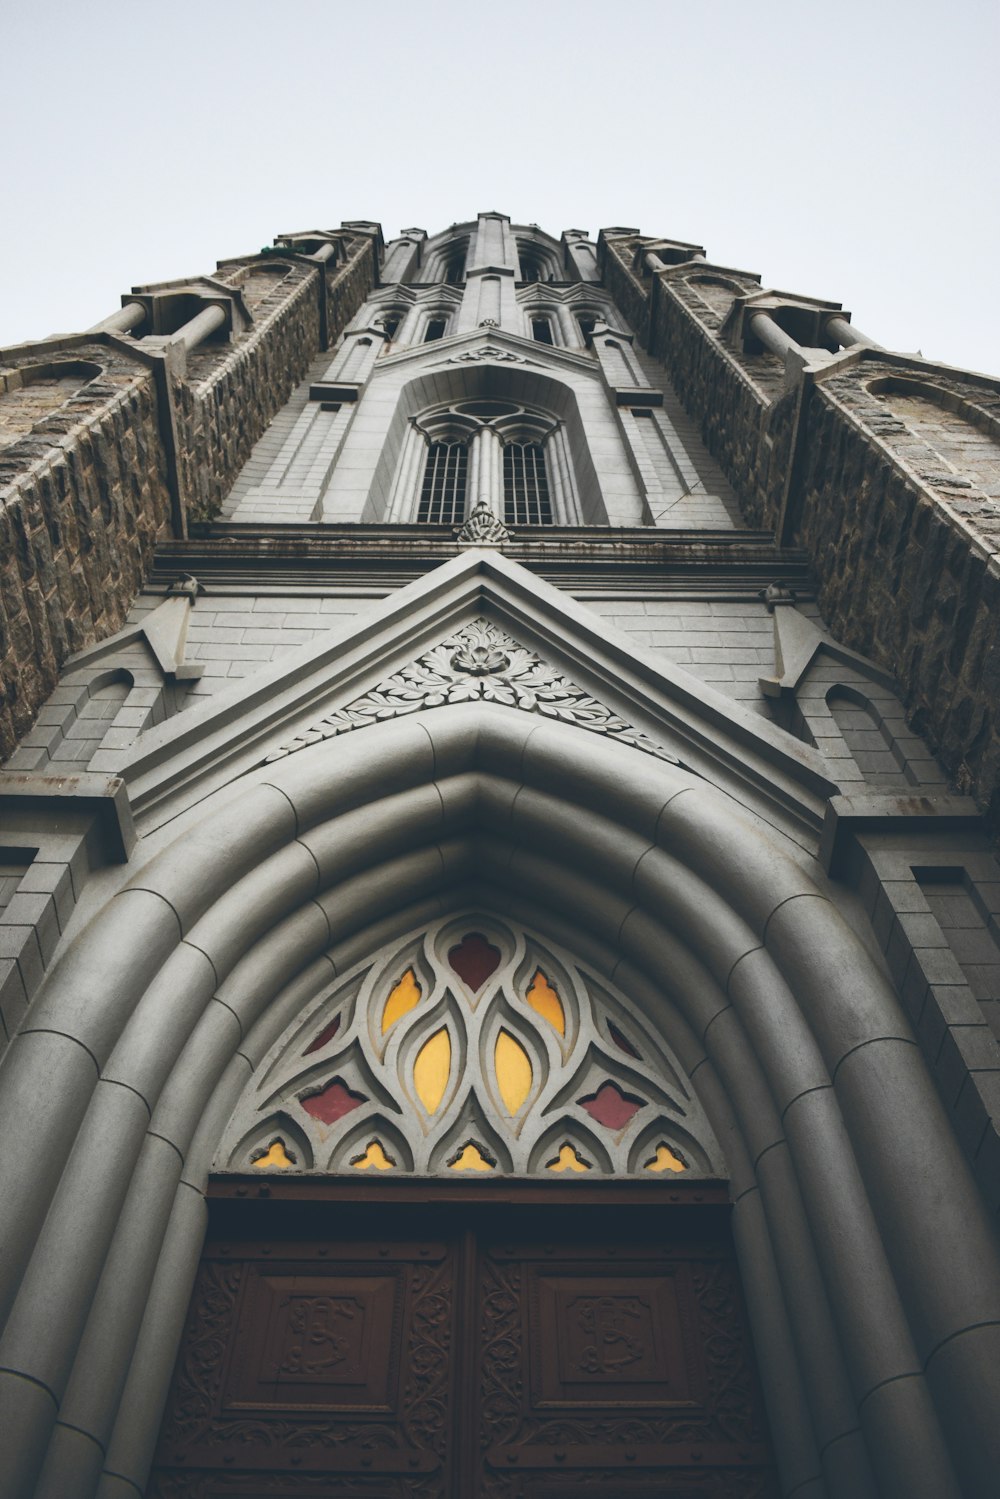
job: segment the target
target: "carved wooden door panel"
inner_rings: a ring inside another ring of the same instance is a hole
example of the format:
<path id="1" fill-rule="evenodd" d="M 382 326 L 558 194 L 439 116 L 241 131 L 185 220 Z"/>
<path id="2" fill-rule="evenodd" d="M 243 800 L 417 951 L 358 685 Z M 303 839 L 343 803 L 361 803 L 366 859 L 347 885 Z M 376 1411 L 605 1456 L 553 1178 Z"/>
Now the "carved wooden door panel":
<path id="1" fill-rule="evenodd" d="M 322 1219 L 318 1236 L 210 1242 L 200 1269 L 149 1491 L 151 1499 L 551 1499 L 769 1499 L 776 1494 L 731 1253 L 722 1241 L 691 1242 L 689 1208 L 683 1234 L 664 1246 L 661 1218 L 599 1208 L 438 1204 L 432 1208 L 402 1204 L 365 1219 L 350 1210 Z M 354 1238 L 341 1230 L 345 1217 L 367 1229 Z"/>
<path id="2" fill-rule="evenodd" d="M 745 1499 L 777 1495 L 731 1257 L 712 1245 L 666 1246 L 621 1238 L 575 1242 L 550 1238 L 516 1242 L 507 1237 L 480 1242 L 478 1261 L 481 1345 L 477 1361 L 481 1380 L 478 1421 L 482 1499 Z"/>
<path id="3" fill-rule="evenodd" d="M 321 1499 L 451 1499 L 451 1409 L 455 1368 L 452 1313 L 456 1244 L 439 1241 L 340 1241 L 209 1246 L 200 1269 L 149 1494 L 160 1499 L 301 1499 L 311 1494 Z"/>

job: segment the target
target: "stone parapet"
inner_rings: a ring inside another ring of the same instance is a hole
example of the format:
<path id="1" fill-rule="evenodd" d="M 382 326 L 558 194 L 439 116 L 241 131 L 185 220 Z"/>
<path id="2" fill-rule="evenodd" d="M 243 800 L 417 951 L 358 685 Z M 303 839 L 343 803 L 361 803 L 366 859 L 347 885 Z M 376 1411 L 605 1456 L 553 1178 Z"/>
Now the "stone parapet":
<path id="1" fill-rule="evenodd" d="M 979 410 L 985 428 L 992 416 L 1000 433 L 1000 384 L 902 358 L 866 352 L 814 384 L 801 419 L 797 451 L 802 455 L 791 482 L 784 534 L 806 548 L 815 566 L 822 612 L 836 637 L 888 668 L 899 683 L 912 727 L 927 740 L 960 790 L 974 794 L 996 831 L 1000 822 L 1000 484 L 989 473 L 989 431 L 971 426 L 984 436 L 958 473 L 942 464 L 940 434 L 934 450 L 892 412 L 893 390 L 872 389 L 895 379 L 899 388 L 939 390 Z M 997 439 L 995 470 L 1000 463 L 1000 443 Z"/>
<path id="2" fill-rule="evenodd" d="M 181 462 L 189 523 L 198 526 L 215 518 L 255 443 L 305 374 L 309 363 L 326 343 L 332 343 L 372 290 L 377 269 L 371 236 L 358 236 L 349 241 L 347 262 L 340 267 L 319 266 L 300 256 L 289 256 L 287 274 L 271 294 L 258 305 L 254 327 L 229 345 L 205 345 L 188 360 L 187 379 L 178 383 L 178 410 L 182 425 Z M 244 266 L 250 276 L 259 259 L 235 262 L 234 281 Z"/>
<path id="3" fill-rule="evenodd" d="M 227 262 L 221 271 L 253 308 L 254 324 L 228 342 L 205 342 L 183 360 L 171 339 L 134 339 L 105 332 L 51 339 L 0 352 L 0 759 L 10 755 L 54 685 L 67 656 L 119 629 L 147 574 L 156 542 L 213 519 L 255 443 L 320 350 L 336 337 L 373 288 L 377 272 L 375 238 L 360 232 L 347 237 L 344 263 L 327 267 L 295 254 L 267 286 L 264 256 Z"/>
<path id="4" fill-rule="evenodd" d="M 8 350 L 0 358 L 4 374 L 89 367 L 93 372 L 76 394 L 3 449 L 0 459 L 0 755 L 8 755 L 31 725 L 37 709 L 56 684 L 60 668 L 69 654 L 120 628 L 148 570 L 156 542 L 170 533 L 171 505 L 167 456 L 161 436 L 159 406 L 154 371 L 133 358 L 109 335 L 90 335 Z M 11 384 L 3 401 L 14 404 L 34 387 Z"/>
<path id="5" fill-rule="evenodd" d="M 899 681 L 910 724 L 930 745 L 959 789 L 973 794 L 995 832 L 1000 826 L 1000 736 L 995 705 L 1000 699 L 1000 381 L 871 348 L 856 348 L 837 355 L 821 349 L 797 349 L 785 368 L 774 354 L 748 352 L 732 335 L 737 299 L 759 291 L 752 277 L 705 264 L 672 266 L 645 276 L 636 267 L 641 238 L 601 235 L 601 262 L 607 288 L 668 369 L 679 397 L 734 486 L 748 525 L 778 531 L 783 546 L 803 545 L 816 572 L 819 603 L 831 631 L 845 644 L 869 656 Z"/>

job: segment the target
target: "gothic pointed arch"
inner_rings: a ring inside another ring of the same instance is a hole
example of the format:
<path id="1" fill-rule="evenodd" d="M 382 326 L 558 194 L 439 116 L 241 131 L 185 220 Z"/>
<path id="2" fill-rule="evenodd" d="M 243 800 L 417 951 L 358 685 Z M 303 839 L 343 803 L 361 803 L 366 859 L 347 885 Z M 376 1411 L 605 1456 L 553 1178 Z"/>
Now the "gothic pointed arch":
<path id="1" fill-rule="evenodd" d="M 679 1059 L 723 1151 L 734 1202 L 734 1224 L 756 1336 L 778 1378 L 768 1392 L 786 1488 L 834 1461 L 872 1493 L 882 1452 L 906 1464 L 912 1494 L 954 1493 L 966 1433 L 994 1429 L 990 1375 L 997 1288 L 991 1230 L 887 979 L 803 863 L 711 787 L 681 768 L 561 723 L 543 723 L 498 704 L 475 702 L 377 725 L 268 765 L 219 795 L 132 875 L 53 968 L 7 1061 L 15 1102 L 42 1091 L 53 1104 L 40 1115 L 19 1105 L 4 1116 L 4 1199 L 15 1231 L 5 1247 L 5 1366 L 33 1373 L 20 1384 L 24 1464 L 81 1462 L 72 1436 L 82 1418 L 101 1440 L 87 1461 L 149 1463 L 157 1396 L 168 1376 L 204 1227 L 199 1198 L 227 1120 L 249 1076 L 321 985 L 453 909 L 457 890 L 570 951 L 612 995 L 620 990 Z M 341 1058 L 337 1104 L 372 1088 L 380 1120 L 397 1121 L 368 1062 Z M 124 1391 L 103 1355 L 109 1338 L 133 1355 Z M 41 1148 L 50 1167 L 44 1179 L 13 1168 Z M 94 1228 L 88 1256 L 75 1254 L 81 1213 Z M 481 1118 L 456 1117 L 455 1153 Z M 359 1156 L 379 1134 L 375 1118 L 356 1138 Z M 924 1380 L 935 1390 L 942 1426 L 931 1416 Z M 655 1126 L 635 1147 L 655 1157 Z M 278 1130 L 253 1147 L 274 1150 Z"/>

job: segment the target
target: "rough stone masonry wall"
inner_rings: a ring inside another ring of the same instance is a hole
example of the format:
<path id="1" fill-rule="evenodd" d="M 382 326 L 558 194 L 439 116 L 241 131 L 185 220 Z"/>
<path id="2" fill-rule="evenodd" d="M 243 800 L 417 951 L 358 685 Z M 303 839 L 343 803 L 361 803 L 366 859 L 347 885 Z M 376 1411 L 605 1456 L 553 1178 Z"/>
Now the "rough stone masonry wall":
<path id="1" fill-rule="evenodd" d="M 664 281 L 660 285 L 651 325 L 651 348 L 661 359 L 669 349 L 669 367 L 679 396 L 688 411 L 698 413 L 703 441 L 722 463 L 741 500 L 741 508 L 747 524 L 768 530 L 776 526 L 784 479 L 790 459 L 795 396 L 784 392 L 783 368 L 773 354 L 736 357 L 707 331 L 705 324 L 683 297 L 681 287 Z"/>
<path id="2" fill-rule="evenodd" d="M 168 534 L 171 512 L 167 455 L 153 371 L 139 357 L 129 358 L 130 339 L 95 335 L 47 341 L 0 352 L 0 371 L 85 360 L 100 367 L 100 373 L 1 451 L 0 462 L 0 761 L 11 754 L 50 691 L 67 656 L 119 629 L 145 578 L 156 542 Z M 181 492 L 190 498 L 190 518 L 195 524 L 212 519 L 253 446 L 320 348 L 318 269 L 300 263 L 258 310 L 255 326 L 230 345 L 212 347 L 191 357 L 191 379 L 173 384 Z M 377 266 L 373 237 L 359 235 L 349 244 L 347 264 L 328 276 L 325 288 L 328 334 L 331 343 L 373 287 Z M 15 389 L 3 395 L 4 402 L 22 399 Z"/>
<path id="3" fill-rule="evenodd" d="M 793 462 L 785 542 L 806 546 L 816 574 L 821 611 L 833 635 L 890 671 L 899 682 L 910 725 L 925 737 L 959 789 L 974 795 L 995 833 L 1000 827 L 1000 507 L 986 464 L 972 505 L 920 478 L 924 470 L 941 469 L 940 455 L 927 446 L 920 462 L 914 438 L 893 415 L 890 401 L 869 387 L 881 377 L 905 375 L 974 407 L 1000 433 L 1000 384 L 900 355 L 853 354 L 818 376 L 804 407 L 796 461 L 793 452 L 798 392 L 782 393 L 772 356 L 737 354 L 720 340 L 708 317 L 699 316 L 683 280 L 712 272 L 704 263 L 662 272 L 651 312 L 632 311 L 634 325 L 649 327 L 649 350 L 667 365 L 680 398 L 737 491 L 747 523 L 770 530 L 778 524 Z M 603 264 L 608 290 L 623 307 L 651 294 L 634 270 L 627 241 L 611 241 L 604 247 Z"/>
<path id="4" fill-rule="evenodd" d="M 619 305 L 631 307 L 636 326 L 645 328 L 649 351 L 664 362 L 686 411 L 699 423 L 702 439 L 721 464 L 739 496 L 746 524 L 768 529 L 776 525 L 784 477 L 789 459 L 794 397 L 783 394 L 783 367 L 773 354 L 737 355 L 716 337 L 718 319 L 706 308 L 698 308 L 678 269 L 659 275 L 654 299 L 654 280 L 640 278 L 632 268 L 631 240 L 608 241 L 602 261 L 608 289 Z M 710 267 L 700 264 L 688 268 L 691 274 L 711 274 Z M 744 291 L 759 292 L 759 285 L 747 275 Z"/>
<path id="5" fill-rule="evenodd" d="M 181 462 L 189 525 L 209 523 L 217 514 L 256 443 L 278 411 L 282 409 L 320 347 L 320 316 L 316 282 L 321 270 L 298 264 L 259 308 L 253 329 L 230 345 L 204 345 L 189 357 L 187 379 L 178 386 L 178 413 L 182 424 Z M 331 343 L 374 287 L 375 262 L 373 241 L 367 236 L 353 241 L 348 262 L 340 271 L 328 274 L 326 286 L 327 319 Z"/>
<path id="6" fill-rule="evenodd" d="M 0 757 L 6 757 L 30 728 L 36 711 L 56 683 L 61 665 L 73 651 L 122 627 L 132 599 L 142 584 L 158 537 L 166 534 L 170 516 L 165 454 L 160 437 L 153 375 L 103 339 L 48 340 L 41 348 L 48 364 L 84 360 L 100 366 L 102 372 L 18 441 L 5 448 L 0 461 Z M 1 365 L 10 370 L 39 364 L 38 346 L 0 354 Z"/>
<path id="7" fill-rule="evenodd" d="M 832 631 L 845 643 L 889 667 L 900 684 L 912 727 L 928 740 L 960 790 L 974 793 L 996 831 L 1000 826 L 1000 504 L 991 505 L 995 520 L 955 494 L 937 494 L 913 472 L 919 457 L 907 436 L 907 459 L 892 449 L 902 440 L 878 395 L 867 390 L 871 379 L 898 369 L 868 354 L 863 361 L 817 385 L 808 406 L 803 450 L 807 454 L 797 497 L 796 541 L 806 546 L 816 566 L 821 607 Z M 977 390 L 981 403 L 1000 417 L 1000 391 Z M 969 381 L 937 375 L 934 384 L 970 394 Z M 870 426 L 885 423 L 885 445 L 874 440 Z M 960 505 L 981 512 L 968 517 L 956 512 Z M 929 448 L 922 467 L 934 460 Z"/>

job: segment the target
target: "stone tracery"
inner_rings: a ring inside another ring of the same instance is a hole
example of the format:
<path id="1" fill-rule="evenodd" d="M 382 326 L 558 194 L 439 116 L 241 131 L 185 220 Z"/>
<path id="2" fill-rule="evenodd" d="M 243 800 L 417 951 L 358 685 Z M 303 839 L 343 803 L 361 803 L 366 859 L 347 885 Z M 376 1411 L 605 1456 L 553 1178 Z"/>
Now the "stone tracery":
<path id="1" fill-rule="evenodd" d="M 676 1060 L 624 997 L 592 979 L 568 954 L 493 916 L 450 917 L 394 945 L 319 995 L 272 1046 L 232 1116 L 217 1157 L 219 1168 L 347 1173 L 353 1170 L 595 1175 L 663 1173 L 715 1174 L 720 1168 L 710 1130 Z"/>

